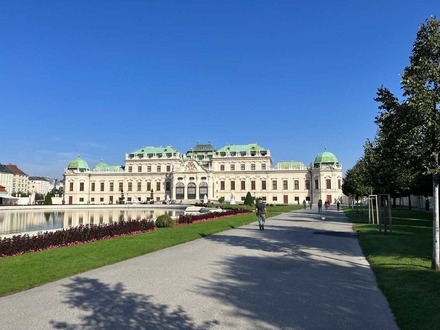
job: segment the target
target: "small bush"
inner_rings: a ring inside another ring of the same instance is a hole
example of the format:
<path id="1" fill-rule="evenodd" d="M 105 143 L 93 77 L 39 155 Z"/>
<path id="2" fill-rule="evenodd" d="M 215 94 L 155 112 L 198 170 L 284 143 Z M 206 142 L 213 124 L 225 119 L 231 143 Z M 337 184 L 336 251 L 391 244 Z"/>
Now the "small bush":
<path id="1" fill-rule="evenodd" d="M 156 219 L 155 224 L 157 228 L 172 227 L 174 223 L 174 222 L 171 217 L 167 214 L 162 214 Z"/>
<path id="2" fill-rule="evenodd" d="M 224 203 L 225 199 L 225 197 L 220 197 L 218 200 L 219 203 L 222 204 Z"/>

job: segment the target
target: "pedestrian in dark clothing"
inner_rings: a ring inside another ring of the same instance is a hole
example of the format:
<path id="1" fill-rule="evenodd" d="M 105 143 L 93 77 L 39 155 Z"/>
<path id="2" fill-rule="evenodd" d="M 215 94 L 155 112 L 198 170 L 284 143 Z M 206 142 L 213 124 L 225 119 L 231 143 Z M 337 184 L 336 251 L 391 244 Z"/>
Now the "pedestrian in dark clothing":
<path id="1" fill-rule="evenodd" d="M 259 200 L 258 198 L 255 211 L 258 219 L 259 227 L 260 230 L 264 230 L 265 221 L 267 216 L 267 210 L 265 205 L 260 198 Z"/>

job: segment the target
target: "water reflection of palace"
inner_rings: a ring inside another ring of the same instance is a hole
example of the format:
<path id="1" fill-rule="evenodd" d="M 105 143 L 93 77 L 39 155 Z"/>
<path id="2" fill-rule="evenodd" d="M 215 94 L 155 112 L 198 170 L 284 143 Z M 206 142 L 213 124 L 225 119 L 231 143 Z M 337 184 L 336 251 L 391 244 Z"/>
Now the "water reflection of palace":
<path id="1" fill-rule="evenodd" d="M 81 225 L 94 224 L 105 224 L 112 223 L 116 221 L 154 219 L 165 213 L 173 217 L 177 217 L 181 214 L 183 214 L 183 210 L 156 208 L 158 209 L 77 209 L 60 211 L 10 210 L 0 211 L 0 237 L 5 235 L 62 229 Z"/>

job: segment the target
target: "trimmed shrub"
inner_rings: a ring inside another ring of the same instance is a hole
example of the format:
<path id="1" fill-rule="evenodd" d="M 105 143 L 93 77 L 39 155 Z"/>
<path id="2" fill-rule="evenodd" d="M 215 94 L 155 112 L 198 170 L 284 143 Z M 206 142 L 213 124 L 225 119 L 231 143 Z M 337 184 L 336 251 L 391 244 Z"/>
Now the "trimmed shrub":
<path id="1" fill-rule="evenodd" d="M 163 214 L 156 218 L 155 224 L 157 228 L 172 227 L 174 224 L 174 222 L 171 217 L 167 214 Z"/>

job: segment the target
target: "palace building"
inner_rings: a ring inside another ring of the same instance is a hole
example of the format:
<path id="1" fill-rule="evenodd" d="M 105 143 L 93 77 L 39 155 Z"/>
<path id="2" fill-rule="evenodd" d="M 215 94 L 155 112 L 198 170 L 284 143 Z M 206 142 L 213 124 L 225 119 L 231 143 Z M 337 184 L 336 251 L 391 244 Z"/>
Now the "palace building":
<path id="1" fill-rule="evenodd" d="M 192 204 L 208 200 L 215 201 L 222 199 L 231 203 L 242 203 L 249 191 L 254 198 L 260 197 L 268 204 L 299 204 L 305 200 L 316 205 L 319 199 L 333 203 L 342 197 L 342 167 L 335 155 L 327 151 L 319 153 L 309 166 L 297 161 L 282 161 L 273 166 L 270 151 L 256 144 L 238 145 L 230 144 L 218 149 L 209 144 L 198 144 L 185 154 L 180 152 L 171 146 L 161 147 L 145 147 L 125 155 L 125 164 L 121 166 L 111 166 L 101 161 L 91 169 L 87 162 L 79 157 L 69 164 L 64 173 L 65 192 L 64 203 L 69 204 L 104 204 L 157 202 Z"/>

